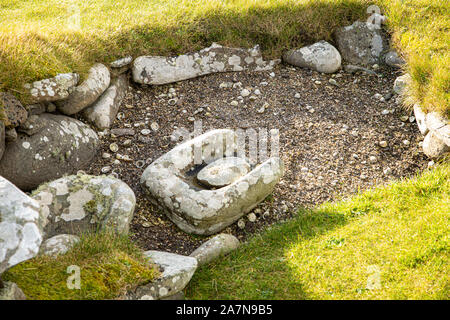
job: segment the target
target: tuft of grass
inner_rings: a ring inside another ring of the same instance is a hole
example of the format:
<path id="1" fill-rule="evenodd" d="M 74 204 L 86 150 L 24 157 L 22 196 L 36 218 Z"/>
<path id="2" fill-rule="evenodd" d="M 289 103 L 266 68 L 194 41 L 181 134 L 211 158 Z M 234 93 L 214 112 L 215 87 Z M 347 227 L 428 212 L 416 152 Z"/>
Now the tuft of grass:
<path id="1" fill-rule="evenodd" d="M 129 290 L 133 289 L 139 285 L 150 282 L 158 276 L 159 272 L 143 255 L 141 250 L 125 235 L 120 235 L 107 232 L 82 234 L 80 241 L 66 254 L 55 257 L 39 256 L 14 266 L 2 275 L 3 280 L 16 282 L 30 300 L 84 300 L 119 299 Z M 80 270 L 80 289 L 68 289 L 67 282 L 72 273 L 68 273 L 68 266 L 78 266 Z"/>
<path id="2" fill-rule="evenodd" d="M 197 271 L 185 292 L 188 299 L 407 299 L 450 299 L 449 266 L 450 172 L 450 163 L 445 163 L 410 180 L 402 180 L 385 187 L 379 187 L 348 199 L 333 203 L 326 203 L 313 210 L 300 210 L 297 217 L 291 221 L 274 227 L 261 235 L 256 236 L 236 251 Z"/>

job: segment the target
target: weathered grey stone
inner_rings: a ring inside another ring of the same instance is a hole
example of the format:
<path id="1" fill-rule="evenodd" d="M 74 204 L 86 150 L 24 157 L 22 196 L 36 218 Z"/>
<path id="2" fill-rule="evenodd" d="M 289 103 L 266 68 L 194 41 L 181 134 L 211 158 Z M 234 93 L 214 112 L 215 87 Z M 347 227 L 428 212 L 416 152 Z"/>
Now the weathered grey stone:
<path id="1" fill-rule="evenodd" d="M 26 297 L 22 290 L 15 283 L 11 282 L 4 282 L 4 287 L 0 289 L 0 301 L 5 300 L 26 300 Z"/>
<path id="2" fill-rule="evenodd" d="M 135 130 L 130 128 L 113 128 L 115 129 L 111 129 L 110 133 L 118 137 L 123 136 L 134 136 L 135 134 Z"/>
<path id="3" fill-rule="evenodd" d="M 340 69 L 341 65 L 341 56 L 337 49 L 326 41 L 321 41 L 314 44 L 298 49 L 290 50 L 283 55 L 283 60 L 288 63 L 296 66 L 309 68 L 316 71 L 326 73 L 333 73 Z"/>
<path id="4" fill-rule="evenodd" d="M 6 129 L 5 132 L 5 139 L 6 143 L 8 143 L 16 141 L 18 137 L 17 132 L 15 128 L 10 128 L 12 129 Z M 0 159 L 1 161 L 1 156 Z"/>
<path id="5" fill-rule="evenodd" d="M 448 153 L 450 152 L 450 146 L 448 145 L 437 135 L 435 131 L 430 131 L 425 137 L 425 138 L 423 142 L 423 150 L 426 155 L 430 158 L 438 158 L 442 157 Z"/>
<path id="6" fill-rule="evenodd" d="M 138 83 L 160 85 L 179 81 L 197 77 L 203 75 L 220 72 L 241 71 L 245 70 L 254 71 L 271 70 L 280 60 L 271 61 L 267 62 L 263 60 L 258 45 L 251 49 L 229 48 L 214 43 L 209 47 L 198 52 L 182 55 L 176 57 L 144 56 L 135 59 L 132 66 L 133 80 Z"/>
<path id="7" fill-rule="evenodd" d="M 398 94 L 403 94 L 408 85 L 411 81 L 411 77 L 409 74 L 405 74 L 396 78 L 396 79 L 394 82 L 393 91 Z"/>
<path id="8" fill-rule="evenodd" d="M 436 112 L 431 112 L 426 114 L 425 122 L 427 127 L 430 131 L 434 131 L 446 126 L 449 122 L 448 120 L 443 117 L 443 116 Z"/>
<path id="9" fill-rule="evenodd" d="M 347 72 L 352 74 L 358 72 L 364 72 L 368 74 L 374 75 L 378 75 L 377 74 L 375 71 L 362 67 L 350 64 L 346 64 L 348 65 L 344 65 L 344 70 Z"/>
<path id="10" fill-rule="evenodd" d="M 225 157 L 217 160 L 209 164 L 198 172 L 197 176 L 197 180 L 203 184 L 209 187 L 213 187 L 220 188 L 230 184 L 246 174 L 250 171 L 250 166 L 245 159 L 236 157 Z"/>
<path id="11" fill-rule="evenodd" d="M 42 103 L 35 103 L 37 104 L 28 105 L 24 108 L 27 109 L 29 117 L 30 116 L 35 115 L 39 115 L 46 112 L 46 104 Z"/>
<path id="12" fill-rule="evenodd" d="M 4 113 L 6 117 L 4 121 L 6 128 L 13 128 L 18 126 L 27 120 L 28 114 L 26 110 L 22 105 L 18 99 L 13 95 L 8 93 L 4 93 L 0 92 L 0 105 L 4 105 Z"/>
<path id="13" fill-rule="evenodd" d="M 110 229 L 123 234 L 129 233 L 129 225 L 132 219 L 136 202 L 134 193 L 124 182 L 111 176 L 94 176 L 79 174 L 64 177 L 41 186 L 33 193 L 33 197 L 39 204 L 46 238 L 59 234 L 77 234 L 98 229 Z"/>
<path id="14" fill-rule="evenodd" d="M 35 102 L 49 102 L 66 99 L 73 91 L 79 80 L 79 75 L 75 73 L 67 73 L 63 74 L 59 74 L 52 78 L 36 81 L 31 84 L 26 84 L 24 88 L 28 89 L 31 95 Z"/>
<path id="15" fill-rule="evenodd" d="M 151 300 L 156 300 L 172 296 L 183 290 L 188 283 L 197 268 L 197 259 L 190 257 L 175 254 L 166 252 L 154 251 L 148 251 L 143 254 L 149 258 L 150 262 L 155 264 L 163 270 L 161 276 L 157 279 L 146 285 L 140 286 L 133 292 L 129 292 L 128 296 L 130 299 Z"/>
<path id="16" fill-rule="evenodd" d="M 40 255 L 56 256 L 67 253 L 76 243 L 80 241 L 80 239 L 78 236 L 69 234 L 61 234 L 52 237 L 44 241 L 41 246 L 39 252 Z"/>
<path id="17" fill-rule="evenodd" d="M 343 27 L 337 30 L 335 35 L 339 51 L 343 59 L 351 64 L 364 65 L 370 65 L 380 63 L 380 59 L 383 53 L 388 47 L 387 41 L 382 34 L 380 29 L 374 28 L 373 25 L 364 22 L 356 21 L 350 26 Z"/>
<path id="18" fill-rule="evenodd" d="M 126 75 L 122 74 L 113 81 L 111 85 L 96 102 L 92 105 L 88 107 L 83 110 L 83 114 L 85 118 L 96 126 L 97 128 L 102 129 L 110 128 L 113 123 L 115 119 L 121 103 L 126 94 L 128 87 L 128 79 Z"/>
<path id="19" fill-rule="evenodd" d="M 90 69 L 89 74 L 86 80 L 74 89 L 67 99 L 61 100 L 55 102 L 59 111 L 67 115 L 71 115 L 76 113 L 91 105 L 100 97 L 110 84 L 110 74 L 108 68 L 102 64 L 96 64 Z"/>
<path id="20" fill-rule="evenodd" d="M 283 174 L 284 169 L 282 161 L 275 157 L 269 159 L 257 166 L 250 172 L 228 186 L 214 190 L 201 189 L 189 180 L 189 173 L 197 165 L 198 155 L 206 161 L 213 161 L 221 158 L 225 155 L 233 155 L 238 148 L 239 138 L 233 130 L 221 129 L 211 131 L 179 145 L 152 163 L 144 172 L 141 178 L 141 184 L 148 194 L 150 199 L 162 207 L 169 218 L 179 227 L 186 232 L 205 235 L 216 233 L 233 223 L 246 213 L 250 211 L 270 193 Z M 211 150 L 217 150 L 223 148 L 224 152 L 215 153 L 211 154 Z"/>
<path id="21" fill-rule="evenodd" d="M 47 121 L 42 121 L 42 118 L 38 115 L 31 115 L 27 120 L 18 127 L 17 126 L 17 131 L 21 133 L 25 133 L 26 135 L 31 136 L 36 134 L 45 129 L 47 125 Z"/>
<path id="22" fill-rule="evenodd" d="M 439 128 L 434 131 L 437 137 L 441 140 L 448 146 L 450 146 L 450 124 L 448 124 L 443 127 Z"/>
<path id="23" fill-rule="evenodd" d="M 34 200 L 21 191 L 9 181 L 0 176 L 0 274 L 11 267 L 19 263 L 32 258 L 37 255 L 39 248 L 43 239 L 42 232 L 42 227 L 39 212 L 39 204 Z"/>
<path id="24" fill-rule="evenodd" d="M 394 51 L 389 51 L 385 56 L 385 63 L 390 66 L 392 67 L 399 68 L 405 64 L 405 62 L 403 58 L 399 57 L 399 55 Z"/>
<path id="25" fill-rule="evenodd" d="M 219 234 L 204 243 L 193 252 L 189 256 L 196 258 L 198 262 L 198 266 L 201 266 L 207 264 L 221 256 L 225 255 L 234 250 L 238 248 L 239 244 L 239 240 L 232 235 L 228 234 Z"/>
<path id="26" fill-rule="evenodd" d="M 24 133 L 19 133 L 17 140 L 7 145 L 5 153 L 3 157 L 0 161 L 0 174 L 11 181 L 17 186 L 23 190 L 30 190 L 35 188 L 42 183 L 48 181 L 58 178 L 65 174 L 70 174 L 82 169 L 90 163 L 94 156 L 99 146 L 99 141 L 96 133 L 89 127 L 83 123 L 75 119 L 65 116 L 49 114 L 45 113 L 37 117 L 42 128 L 40 131 L 30 136 Z"/>
<path id="27" fill-rule="evenodd" d="M 130 65 L 133 60 L 132 56 L 127 56 L 125 57 L 114 61 L 110 64 L 111 68 L 120 68 Z"/>
<path id="28" fill-rule="evenodd" d="M 422 110 L 418 104 L 415 104 L 414 107 L 414 113 L 417 124 L 420 132 L 424 135 L 426 135 L 428 132 L 429 131 L 425 121 L 426 117 L 426 115 Z"/>
<path id="29" fill-rule="evenodd" d="M 4 123 L 1 120 L 0 123 L 0 161 L 2 157 L 5 150 L 6 132 Z"/>

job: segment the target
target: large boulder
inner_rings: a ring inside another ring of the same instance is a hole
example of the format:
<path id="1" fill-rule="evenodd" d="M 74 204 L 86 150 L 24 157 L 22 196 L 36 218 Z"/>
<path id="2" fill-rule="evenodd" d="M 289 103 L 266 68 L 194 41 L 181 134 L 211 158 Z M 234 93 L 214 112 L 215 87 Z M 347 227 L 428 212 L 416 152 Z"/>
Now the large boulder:
<path id="1" fill-rule="evenodd" d="M 78 120 L 69 117 L 44 113 L 34 118 L 31 127 L 23 128 L 24 132 L 20 132 L 16 141 L 9 143 L 0 162 L 0 174 L 11 181 L 22 190 L 32 190 L 42 183 L 58 178 L 65 174 L 70 174 L 82 169 L 89 164 L 95 155 L 99 144 L 98 137 L 94 130 Z"/>
<path id="2" fill-rule="evenodd" d="M 4 178 L 0 176 L 0 274 L 11 267 L 19 263 L 32 258 L 37 255 L 40 246 L 43 239 L 41 222 L 39 212 L 39 204 L 20 190 L 10 182 Z"/>
<path id="3" fill-rule="evenodd" d="M 39 203 L 46 239 L 59 234 L 78 234 L 99 229 L 106 229 L 125 234 L 129 232 L 129 226 L 133 216 L 136 200 L 134 193 L 127 184 L 111 176 L 93 176 L 82 174 L 67 176 L 43 185 L 33 192 L 32 198 Z"/>
<path id="4" fill-rule="evenodd" d="M 26 110 L 20 102 L 14 95 L 7 93 L 0 93 L 0 106 L 3 106 L 4 110 L 3 112 L 6 119 L 3 119 L 4 123 L 7 128 L 13 128 L 19 126 L 27 120 L 28 114 Z"/>
<path id="5" fill-rule="evenodd" d="M 140 286 L 135 290 L 127 295 L 129 299 L 152 300 L 164 299 L 162 298 L 173 296 L 183 290 L 192 277 L 197 267 L 197 260 L 194 258 L 166 252 L 154 251 L 148 251 L 143 254 L 148 258 L 150 262 L 157 265 L 162 271 L 161 276 L 157 279 L 146 285 Z"/>
<path id="6" fill-rule="evenodd" d="M 93 66 L 90 70 L 86 80 L 78 86 L 74 88 L 73 92 L 69 95 L 67 99 L 55 102 L 59 111 L 67 115 L 71 115 L 76 113 L 91 105 L 100 97 L 110 84 L 110 73 L 107 67 L 99 63 Z"/>
<path id="7" fill-rule="evenodd" d="M 79 75 L 75 73 L 65 73 L 63 74 L 59 74 L 52 78 L 36 81 L 30 84 L 26 84 L 25 88 L 29 90 L 31 96 L 35 102 L 49 102 L 61 100 L 68 98 L 73 91 L 79 80 Z"/>
<path id="8" fill-rule="evenodd" d="M 326 41 L 321 41 L 314 44 L 298 49 L 294 49 L 287 52 L 283 55 L 283 60 L 288 63 L 296 66 L 309 68 L 316 71 L 326 73 L 333 73 L 340 69 L 341 65 L 341 56 L 337 49 Z"/>
<path id="9" fill-rule="evenodd" d="M 220 72 L 241 71 L 245 70 L 254 71 L 259 71 L 272 69 L 280 60 L 266 62 L 263 59 L 258 45 L 251 49 L 231 48 L 226 47 L 213 43 L 210 47 L 203 49 L 198 52 L 186 54 L 175 57 L 147 56 L 138 57 L 134 60 L 132 68 L 133 80 L 138 83 L 160 85 L 188 79 L 208 74 Z"/>
<path id="10" fill-rule="evenodd" d="M 238 149 L 239 141 L 238 134 L 232 130 L 222 129 L 211 131 L 179 145 L 152 163 L 143 173 L 141 179 L 142 187 L 148 194 L 150 200 L 161 207 L 169 218 L 180 228 L 185 232 L 206 235 L 217 233 L 236 221 L 246 213 L 250 211 L 270 194 L 284 172 L 282 161 L 278 157 L 273 157 L 257 165 L 249 172 L 226 186 L 216 189 L 212 189 L 196 184 L 193 176 L 202 164 L 198 164 L 196 160 L 209 158 L 208 152 L 225 147 L 222 153 L 214 153 L 210 160 L 212 162 L 221 158 L 225 155 L 231 155 Z"/>
<path id="11" fill-rule="evenodd" d="M 398 55 L 399 54 L 395 51 L 389 51 L 385 56 L 385 63 L 390 66 L 396 68 L 400 68 L 406 63 L 404 59 Z"/>
<path id="12" fill-rule="evenodd" d="M 381 30 L 368 23 L 364 22 L 356 21 L 352 25 L 340 28 L 336 31 L 335 36 L 339 51 L 345 61 L 352 64 L 360 65 L 364 65 L 364 66 L 381 63 L 382 53 L 388 49 L 388 43 Z"/>
<path id="13" fill-rule="evenodd" d="M 97 128 L 102 129 L 110 128 L 113 123 L 115 119 L 121 103 L 127 91 L 128 87 L 128 79 L 126 75 L 122 74 L 115 79 L 110 86 L 103 94 L 93 105 L 88 107 L 83 110 L 83 114 L 85 118 L 96 126 Z"/>

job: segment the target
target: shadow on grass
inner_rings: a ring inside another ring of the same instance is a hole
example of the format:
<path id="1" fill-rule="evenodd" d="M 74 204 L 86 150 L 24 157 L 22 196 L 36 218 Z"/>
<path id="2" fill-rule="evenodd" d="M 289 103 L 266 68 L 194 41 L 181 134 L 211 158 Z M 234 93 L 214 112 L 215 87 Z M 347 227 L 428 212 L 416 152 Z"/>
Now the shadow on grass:
<path id="1" fill-rule="evenodd" d="M 346 224 L 348 220 L 344 215 L 324 210 L 320 211 L 301 209 L 297 217 L 285 223 L 277 225 L 260 235 L 254 236 L 247 244 L 243 245 L 236 251 L 211 264 L 201 267 L 194 275 L 185 292 L 188 299 L 226 299 L 237 300 L 270 299 L 296 300 L 309 299 L 302 284 L 302 279 L 298 279 L 293 276 L 291 267 L 288 263 L 286 255 L 296 243 L 327 233 Z"/>

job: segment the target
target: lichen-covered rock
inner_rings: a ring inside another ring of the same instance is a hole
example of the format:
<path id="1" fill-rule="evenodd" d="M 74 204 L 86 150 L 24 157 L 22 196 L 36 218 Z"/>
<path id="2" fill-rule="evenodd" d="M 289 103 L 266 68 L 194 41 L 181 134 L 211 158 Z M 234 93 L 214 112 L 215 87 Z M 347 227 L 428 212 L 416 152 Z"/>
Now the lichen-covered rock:
<path id="1" fill-rule="evenodd" d="M 128 79 L 126 75 L 121 75 L 113 81 L 111 85 L 96 102 L 92 105 L 88 107 L 83 110 L 83 114 L 85 118 L 96 126 L 97 128 L 102 129 L 110 128 L 115 119 L 121 103 L 125 95 L 128 88 Z"/>
<path id="2" fill-rule="evenodd" d="M 340 54 L 345 61 L 352 64 L 361 65 L 365 66 L 380 63 L 380 61 L 382 54 L 388 47 L 387 41 L 380 30 L 365 22 L 356 21 L 352 25 L 340 28 L 336 31 L 335 36 Z"/>
<path id="3" fill-rule="evenodd" d="M 0 162 L 0 174 L 9 180 L 21 189 L 27 191 L 35 188 L 42 183 L 58 178 L 65 174 L 70 174 L 82 169 L 89 164 L 95 155 L 99 144 L 98 137 L 94 130 L 78 120 L 69 117 L 44 113 L 36 118 L 32 136 L 25 133 L 19 133 L 17 140 L 7 145 L 4 155 Z"/>
<path id="4" fill-rule="evenodd" d="M 426 115 L 422 110 L 418 104 L 415 104 L 414 107 L 414 113 L 415 117 L 419 130 L 422 134 L 422 135 L 426 135 L 428 132 L 429 131 L 427 126 L 426 123 Z"/>
<path id="5" fill-rule="evenodd" d="M 396 51 L 389 51 L 385 56 L 385 63 L 390 66 L 392 67 L 399 68 L 403 66 L 406 63 L 403 58 L 400 57 Z"/>
<path id="6" fill-rule="evenodd" d="M 316 71 L 326 73 L 333 73 L 340 69 L 341 65 L 341 56 L 337 49 L 326 41 L 321 41 L 314 44 L 298 49 L 290 50 L 283 55 L 283 60 L 288 63 L 296 66 L 309 68 Z"/>
<path id="7" fill-rule="evenodd" d="M 201 50 L 195 53 L 186 54 L 175 57 L 147 56 L 138 57 L 133 63 L 132 69 L 133 79 L 137 83 L 158 85 L 170 83 L 188 79 L 208 74 L 220 72 L 241 71 L 245 70 L 254 71 L 259 71 L 272 69 L 275 64 L 279 63 L 279 60 L 266 62 L 263 59 L 258 45 L 251 49 L 232 48 L 224 47 L 214 43 L 209 47 Z"/>
<path id="8" fill-rule="evenodd" d="M 186 232 L 204 235 L 208 235 L 216 233 L 238 220 L 242 215 L 250 211 L 260 202 L 269 195 L 283 174 L 283 163 L 279 158 L 273 157 L 267 160 L 242 177 L 231 184 L 222 188 L 214 190 L 203 189 L 196 186 L 188 180 L 188 174 L 195 165 L 197 160 L 196 156 L 197 150 L 204 155 L 212 148 L 224 146 L 224 152 L 215 158 L 211 158 L 211 162 L 220 158 L 224 155 L 233 155 L 239 142 L 237 135 L 233 130 L 221 129 L 211 131 L 179 145 L 152 163 L 144 172 L 141 178 L 141 183 L 152 201 L 163 208 L 167 216 L 180 228 Z"/>
<path id="9" fill-rule="evenodd" d="M 197 268 L 197 259 L 172 253 L 156 251 L 148 251 L 143 254 L 149 258 L 150 262 L 159 266 L 162 271 L 162 275 L 157 279 L 146 285 L 140 286 L 132 292 L 128 292 L 128 298 L 136 300 L 156 300 L 168 297 L 173 296 L 185 288 Z"/>
<path id="10" fill-rule="evenodd" d="M 393 91 L 398 94 L 404 94 L 404 92 L 408 85 L 411 81 L 411 77 L 409 74 L 405 74 L 396 78 L 394 82 Z"/>
<path id="11" fill-rule="evenodd" d="M 232 235 L 228 234 L 219 234 L 210 239 L 204 243 L 193 252 L 189 256 L 196 258 L 198 262 L 198 266 L 203 266 L 201 265 L 207 264 L 221 256 L 227 254 L 232 251 L 238 248 L 239 244 L 239 240 Z"/>
<path id="12" fill-rule="evenodd" d="M 250 166 L 246 160 L 242 158 L 234 157 L 225 157 L 217 160 L 209 164 L 198 172 L 197 176 L 197 180 L 203 184 L 209 187 L 213 187 L 220 188 L 230 184 L 246 174 L 250 171 Z"/>
<path id="13" fill-rule="evenodd" d="M 59 255 L 64 254 L 70 250 L 76 243 L 80 241 L 80 239 L 78 236 L 69 234 L 59 234 L 44 241 L 41 246 L 39 252 L 40 255 L 55 256 Z"/>
<path id="14" fill-rule="evenodd" d="M 39 248 L 43 239 L 42 232 L 42 227 L 39 212 L 39 204 L 20 190 L 9 181 L 0 176 L 0 274 L 9 268 L 19 263 L 32 258 L 37 255 Z"/>
<path id="15" fill-rule="evenodd" d="M 110 64 L 111 68 L 122 68 L 129 65 L 133 60 L 132 56 L 127 56 L 125 57 L 114 61 Z"/>
<path id="16" fill-rule="evenodd" d="M 125 234 L 129 232 L 129 225 L 132 219 L 136 202 L 134 193 L 127 184 L 111 176 L 94 176 L 79 174 L 77 175 L 67 176 L 43 185 L 33 192 L 32 198 L 39 203 L 46 239 L 58 234 L 80 234 L 84 232 L 100 229 L 106 229 Z"/>
<path id="17" fill-rule="evenodd" d="M 63 74 L 59 74 L 52 78 L 36 81 L 31 84 L 26 84 L 25 88 L 29 90 L 31 96 L 35 102 L 49 102 L 61 100 L 68 98 L 73 91 L 79 80 L 79 75 L 75 73 L 65 73 Z"/>
<path id="18" fill-rule="evenodd" d="M 100 97 L 110 84 L 110 73 L 107 67 L 98 63 L 93 66 L 89 71 L 87 79 L 78 86 L 74 88 L 73 92 L 66 99 L 55 102 L 59 111 L 67 115 L 71 115 L 76 113 L 91 105 Z"/>
<path id="19" fill-rule="evenodd" d="M 26 110 L 20 102 L 14 95 L 7 93 L 0 93 L 0 105 L 3 105 L 4 109 L 4 115 L 7 117 L 4 119 L 4 123 L 7 128 L 13 128 L 18 126 L 26 121 L 28 114 Z"/>
<path id="20" fill-rule="evenodd" d="M 26 300 L 26 297 L 22 290 L 15 283 L 11 282 L 4 282 L 4 287 L 0 289 L 0 301 L 5 300 Z"/>

